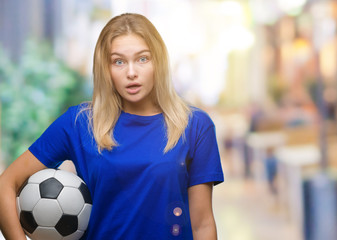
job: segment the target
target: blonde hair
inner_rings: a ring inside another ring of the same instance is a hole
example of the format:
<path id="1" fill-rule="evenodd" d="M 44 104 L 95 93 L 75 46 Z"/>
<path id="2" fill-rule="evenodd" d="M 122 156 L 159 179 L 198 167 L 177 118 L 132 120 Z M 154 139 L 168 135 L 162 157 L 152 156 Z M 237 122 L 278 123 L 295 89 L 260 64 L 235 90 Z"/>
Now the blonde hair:
<path id="1" fill-rule="evenodd" d="M 167 143 L 163 153 L 166 153 L 175 146 L 184 133 L 191 110 L 187 104 L 179 97 L 173 87 L 170 74 L 168 53 L 165 44 L 157 30 L 147 18 L 141 15 L 127 13 L 115 17 L 110 20 L 103 29 L 97 42 L 94 54 L 93 73 L 94 88 L 92 100 L 84 110 L 88 110 L 90 123 L 94 137 L 100 153 L 104 148 L 109 150 L 119 145 L 113 136 L 113 131 L 122 109 L 122 100 L 114 86 L 110 76 L 109 70 L 111 46 L 112 42 L 116 37 L 129 34 L 136 34 L 144 39 L 150 49 L 154 71 L 154 95 L 155 103 L 159 106 L 163 113 L 166 125 L 167 133 Z"/>

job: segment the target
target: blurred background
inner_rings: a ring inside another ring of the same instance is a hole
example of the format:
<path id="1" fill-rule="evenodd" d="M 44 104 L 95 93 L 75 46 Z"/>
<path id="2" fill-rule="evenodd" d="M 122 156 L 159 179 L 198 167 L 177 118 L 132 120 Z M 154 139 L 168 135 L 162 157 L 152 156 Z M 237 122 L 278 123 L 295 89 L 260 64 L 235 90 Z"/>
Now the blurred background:
<path id="1" fill-rule="evenodd" d="M 336 182 L 337 150 L 336 110 L 337 98 L 337 1 L 329 0 L 83 0 L 0 0 L 0 173 L 15 159 L 61 114 L 70 106 L 91 99 L 92 87 L 92 58 L 96 41 L 101 30 L 111 17 L 126 12 L 138 12 L 149 18 L 157 28 L 167 45 L 169 51 L 174 84 L 179 94 L 190 103 L 207 111 L 215 122 L 225 178 L 225 182 L 214 188 L 214 210 L 220 240 L 317 240 L 337 240 L 337 186 Z"/>

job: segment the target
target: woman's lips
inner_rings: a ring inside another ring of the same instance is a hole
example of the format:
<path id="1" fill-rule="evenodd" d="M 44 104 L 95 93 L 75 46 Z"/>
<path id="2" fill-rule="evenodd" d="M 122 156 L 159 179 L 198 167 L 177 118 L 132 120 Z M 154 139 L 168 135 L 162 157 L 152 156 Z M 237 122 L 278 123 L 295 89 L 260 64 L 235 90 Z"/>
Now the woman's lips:
<path id="1" fill-rule="evenodd" d="M 127 85 L 126 89 L 127 93 L 131 94 L 135 94 L 139 92 L 141 88 L 141 85 L 136 83 L 132 84 Z"/>

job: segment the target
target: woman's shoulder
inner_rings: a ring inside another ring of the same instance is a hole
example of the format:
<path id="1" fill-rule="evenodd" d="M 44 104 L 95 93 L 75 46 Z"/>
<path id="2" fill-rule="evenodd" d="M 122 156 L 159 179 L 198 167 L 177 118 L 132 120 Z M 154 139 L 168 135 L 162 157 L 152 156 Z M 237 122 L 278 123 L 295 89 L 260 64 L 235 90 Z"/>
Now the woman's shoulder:
<path id="1" fill-rule="evenodd" d="M 190 107 L 191 111 L 191 112 L 188 125 L 185 132 L 186 135 L 191 148 L 194 149 L 195 145 L 198 141 L 198 139 L 200 139 L 205 136 L 207 136 L 211 133 L 212 133 L 215 128 L 215 126 L 210 116 L 206 111 L 201 109 L 197 107 Z"/>
<path id="2" fill-rule="evenodd" d="M 87 119 L 90 114 L 90 108 L 91 110 L 90 103 L 91 102 L 84 102 L 77 105 L 70 106 L 64 113 L 63 116 L 67 116 L 69 118 L 73 121 L 75 121 L 79 119 L 77 118 L 83 119 L 83 118 Z"/>
<path id="3" fill-rule="evenodd" d="M 194 106 L 192 106 L 190 107 L 191 111 L 191 115 L 190 120 L 192 122 L 196 122 L 200 123 L 209 124 L 213 125 L 214 124 L 210 116 L 206 111 Z"/>
<path id="4" fill-rule="evenodd" d="M 91 109 L 91 102 L 83 102 L 77 105 L 70 106 L 69 109 L 70 109 L 77 112 L 86 111 L 87 111 Z"/>
<path id="5" fill-rule="evenodd" d="M 84 112 L 87 112 L 91 110 L 91 102 L 83 102 L 77 105 L 74 105 L 69 107 L 68 110 L 69 111 L 73 112 L 77 114 Z"/>

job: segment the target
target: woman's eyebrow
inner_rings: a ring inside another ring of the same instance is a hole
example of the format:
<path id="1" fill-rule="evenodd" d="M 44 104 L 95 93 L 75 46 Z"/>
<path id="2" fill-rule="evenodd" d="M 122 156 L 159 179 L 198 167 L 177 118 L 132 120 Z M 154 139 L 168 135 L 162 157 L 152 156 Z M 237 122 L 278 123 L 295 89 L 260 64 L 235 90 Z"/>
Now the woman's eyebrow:
<path id="1" fill-rule="evenodd" d="M 135 55 L 139 55 L 146 52 L 150 53 L 150 50 L 146 49 L 139 51 L 134 54 Z M 121 53 L 117 52 L 113 52 L 112 51 L 111 56 L 114 55 L 123 56 L 124 58 L 125 55 Z"/>

